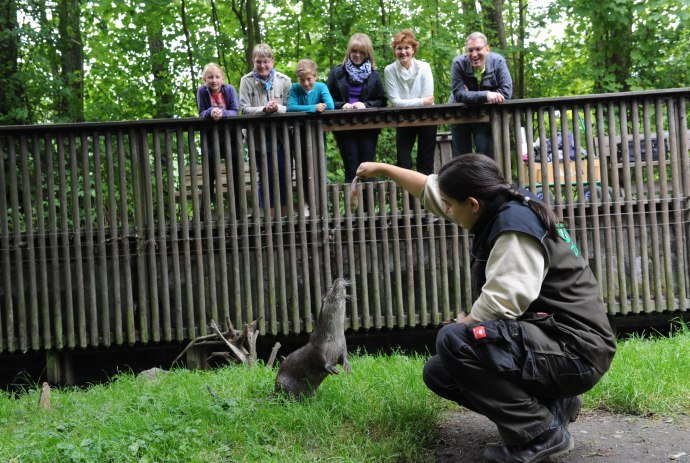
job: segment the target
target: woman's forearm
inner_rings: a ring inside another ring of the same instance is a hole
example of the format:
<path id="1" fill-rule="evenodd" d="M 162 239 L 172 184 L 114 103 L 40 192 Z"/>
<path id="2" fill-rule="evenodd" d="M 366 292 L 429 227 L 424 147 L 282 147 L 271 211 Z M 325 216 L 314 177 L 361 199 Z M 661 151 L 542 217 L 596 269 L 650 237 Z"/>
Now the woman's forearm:
<path id="1" fill-rule="evenodd" d="M 372 162 L 366 162 L 359 165 L 356 175 L 361 178 L 386 177 L 391 179 L 415 197 L 419 198 L 421 195 L 427 180 L 427 176 L 418 172 L 393 165 L 384 163 Z"/>

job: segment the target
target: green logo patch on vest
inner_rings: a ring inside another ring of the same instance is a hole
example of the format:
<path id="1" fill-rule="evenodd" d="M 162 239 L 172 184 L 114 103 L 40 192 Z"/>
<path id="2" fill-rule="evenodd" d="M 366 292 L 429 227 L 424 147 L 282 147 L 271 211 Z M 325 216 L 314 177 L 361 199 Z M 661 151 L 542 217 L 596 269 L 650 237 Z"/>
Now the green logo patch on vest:
<path id="1" fill-rule="evenodd" d="M 564 224 L 558 224 L 556 227 L 559 237 L 565 242 L 570 244 L 570 248 L 576 257 L 580 257 L 580 252 L 578 248 L 570 236 Z"/>

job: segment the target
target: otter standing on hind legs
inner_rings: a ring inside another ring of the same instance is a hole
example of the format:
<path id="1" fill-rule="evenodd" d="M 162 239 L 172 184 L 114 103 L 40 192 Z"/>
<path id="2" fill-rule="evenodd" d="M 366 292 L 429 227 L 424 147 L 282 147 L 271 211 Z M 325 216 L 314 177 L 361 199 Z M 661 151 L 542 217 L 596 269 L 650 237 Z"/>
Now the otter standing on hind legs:
<path id="1" fill-rule="evenodd" d="M 352 372 L 351 367 L 347 358 L 347 350 L 344 329 L 345 319 L 346 285 L 345 279 L 337 278 L 322 301 L 322 307 L 315 327 L 307 344 L 289 355 L 281 364 L 275 382 L 275 393 L 285 393 L 294 398 L 312 397 L 325 378 L 330 374 L 340 374 L 335 364 L 341 364 L 345 372 Z"/>

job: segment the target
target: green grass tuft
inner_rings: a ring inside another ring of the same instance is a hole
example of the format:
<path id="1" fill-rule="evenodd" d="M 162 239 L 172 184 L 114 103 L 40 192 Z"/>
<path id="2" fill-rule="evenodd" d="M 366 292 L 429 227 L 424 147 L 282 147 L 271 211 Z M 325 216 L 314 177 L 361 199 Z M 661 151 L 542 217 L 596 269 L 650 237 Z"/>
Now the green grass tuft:
<path id="1" fill-rule="evenodd" d="M 585 395 L 585 406 L 607 409 L 614 412 L 645 416 L 655 414 L 665 415 L 674 414 L 690 414 L 690 326 L 680 322 L 668 337 L 658 336 L 650 338 L 635 336 L 620 342 L 610 370 L 596 386 Z"/>
<path id="2" fill-rule="evenodd" d="M 423 449 L 445 405 L 427 389 L 420 379 L 424 358 L 398 355 L 388 357 L 364 355 L 352 358 L 353 374 L 327 378 L 313 399 L 295 402 L 272 396 L 276 369 L 231 367 L 208 372 L 177 370 L 154 381 L 146 381 L 129 374 L 118 375 L 108 384 L 93 386 L 85 390 L 73 389 L 52 390 L 53 411 L 38 409 L 38 388 L 19 395 L 3 393 L 0 397 L 0 462 L 14 458 L 22 462 L 97 462 L 106 461 L 129 462 L 183 461 L 188 462 L 354 462 L 369 461 L 386 462 L 423 460 Z M 210 397 L 207 385 L 215 391 L 220 400 Z"/>
<path id="3" fill-rule="evenodd" d="M 312 399 L 297 402 L 273 395 L 273 382 L 277 371 L 258 366 L 251 369 L 234 366 L 212 371 L 177 370 L 149 382 L 130 374 L 120 374 L 107 384 L 93 385 L 87 389 L 69 388 L 52 390 L 52 411 L 45 411 L 38 408 L 38 386 L 21 393 L 0 393 L 0 461 L 33 462 L 156 462 L 171 461 L 198 462 L 430 462 L 432 457 L 424 448 L 444 412 L 453 405 L 437 397 L 426 388 L 421 378 L 424 357 L 394 354 L 390 356 L 357 355 L 350 358 L 354 372 L 327 378 Z M 586 407 L 639 415 L 690 413 L 690 328 L 681 323 L 672 336 L 647 339 L 636 337 L 620 342 L 612 367 L 599 384 L 584 397 Z M 220 398 L 215 400 L 207 390 L 209 385 Z"/>

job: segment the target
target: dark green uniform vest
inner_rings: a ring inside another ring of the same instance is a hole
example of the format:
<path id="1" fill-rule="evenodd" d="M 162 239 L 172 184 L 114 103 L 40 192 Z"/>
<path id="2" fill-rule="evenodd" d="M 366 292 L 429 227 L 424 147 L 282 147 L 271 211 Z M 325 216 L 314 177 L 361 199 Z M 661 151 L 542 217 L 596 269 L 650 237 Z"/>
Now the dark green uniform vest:
<path id="1" fill-rule="evenodd" d="M 498 235 L 503 232 L 510 231 L 525 233 L 536 238 L 544 248 L 549 269 L 543 281 L 539 296 L 527 309 L 521 319 L 529 323 L 522 323 L 525 339 L 535 352 L 550 353 L 562 353 L 586 359 L 602 374 L 608 370 L 616 350 L 615 340 L 599 292 L 598 284 L 586 261 L 564 227 L 559 227 L 559 237 L 555 241 L 547 236 L 547 230 L 538 217 L 528 206 L 516 200 L 509 200 L 498 207 L 498 212 L 494 214 L 487 210 L 488 217 L 478 222 L 471 230 L 475 236 L 472 253 L 473 291 L 478 294 L 486 280 L 485 272 L 487 259 Z"/>

